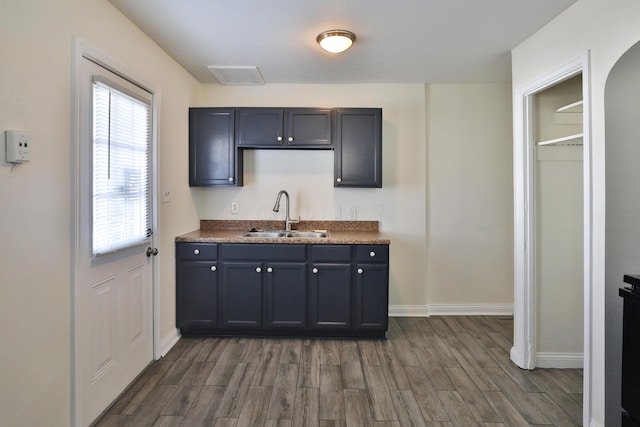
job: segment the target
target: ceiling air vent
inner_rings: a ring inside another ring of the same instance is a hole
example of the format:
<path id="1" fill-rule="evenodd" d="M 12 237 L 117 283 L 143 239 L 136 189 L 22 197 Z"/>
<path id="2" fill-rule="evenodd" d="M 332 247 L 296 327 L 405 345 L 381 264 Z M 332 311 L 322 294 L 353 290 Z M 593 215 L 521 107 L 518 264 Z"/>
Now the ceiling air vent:
<path id="1" fill-rule="evenodd" d="M 257 67 L 255 66 L 217 66 L 211 65 L 207 67 L 222 85 L 261 85 L 265 83 Z"/>

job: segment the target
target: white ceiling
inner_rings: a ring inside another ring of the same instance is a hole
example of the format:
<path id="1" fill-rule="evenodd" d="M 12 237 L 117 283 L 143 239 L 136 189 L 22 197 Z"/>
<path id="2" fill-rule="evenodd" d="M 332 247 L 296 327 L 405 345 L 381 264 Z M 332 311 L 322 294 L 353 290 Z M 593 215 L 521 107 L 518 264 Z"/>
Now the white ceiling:
<path id="1" fill-rule="evenodd" d="M 109 0 L 201 82 L 217 82 L 207 65 L 240 66 L 257 66 L 266 83 L 443 83 L 510 82 L 510 50 L 576 1 L 570 0 Z M 328 29 L 345 29 L 356 33 L 357 40 L 350 50 L 340 55 L 324 53 L 316 43 L 316 35 Z"/>

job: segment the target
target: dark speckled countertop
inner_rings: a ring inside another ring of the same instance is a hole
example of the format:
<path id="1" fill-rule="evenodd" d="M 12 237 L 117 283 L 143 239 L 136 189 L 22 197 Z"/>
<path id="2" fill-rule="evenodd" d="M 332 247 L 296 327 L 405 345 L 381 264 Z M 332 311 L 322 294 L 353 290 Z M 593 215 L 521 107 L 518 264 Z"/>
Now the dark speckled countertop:
<path id="1" fill-rule="evenodd" d="M 313 231 L 319 230 L 328 231 L 329 236 L 325 238 L 313 238 L 289 237 L 271 238 L 239 237 L 244 233 L 253 228 L 260 230 L 284 230 L 285 226 L 284 221 L 249 220 L 200 220 L 200 229 L 176 237 L 175 242 L 241 243 L 279 243 L 284 244 L 293 243 L 336 244 L 390 244 L 390 240 L 379 231 L 377 221 L 302 221 L 297 224 L 293 224 L 292 229 L 296 230 Z"/>

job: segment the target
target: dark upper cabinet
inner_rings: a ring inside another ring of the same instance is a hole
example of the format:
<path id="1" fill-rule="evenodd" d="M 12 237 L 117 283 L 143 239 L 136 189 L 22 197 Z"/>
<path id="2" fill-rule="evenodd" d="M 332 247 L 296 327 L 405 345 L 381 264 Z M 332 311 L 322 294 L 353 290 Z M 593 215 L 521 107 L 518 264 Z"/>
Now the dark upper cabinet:
<path id="1" fill-rule="evenodd" d="M 238 108 L 236 124 L 237 144 L 238 148 L 310 148 L 331 149 L 331 109 L 309 108 Z"/>
<path id="2" fill-rule="evenodd" d="M 334 131 L 335 161 L 334 170 L 334 187 L 363 187 L 382 188 L 382 110 L 378 108 L 361 108 L 335 109 Z"/>
<path id="3" fill-rule="evenodd" d="M 235 145 L 235 108 L 189 108 L 189 186 L 241 186 L 243 177 L 242 164 L 242 156 L 237 157 Z"/>

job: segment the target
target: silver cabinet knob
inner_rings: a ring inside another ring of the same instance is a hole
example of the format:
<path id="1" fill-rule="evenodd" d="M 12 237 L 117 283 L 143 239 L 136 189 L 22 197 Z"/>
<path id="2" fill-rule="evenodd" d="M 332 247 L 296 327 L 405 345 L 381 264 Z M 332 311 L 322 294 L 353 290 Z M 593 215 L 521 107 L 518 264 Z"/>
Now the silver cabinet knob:
<path id="1" fill-rule="evenodd" d="M 268 273 L 270 273 L 274 270 L 270 267 L 268 267 L 267 270 Z"/>
<path id="2" fill-rule="evenodd" d="M 278 136 L 277 139 L 278 142 L 282 142 L 283 141 L 283 137 L 282 136 Z"/>
<path id="3" fill-rule="evenodd" d="M 196 249 L 192 252 L 196 255 L 199 255 L 200 254 L 200 250 L 199 249 Z"/>
<path id="4" fill-rule="evenodd" d="M 318 273 L 318 269 L 317 268 L 313 268 L 312 271 L 315 275 L 316 274 Z"/>
<path id="5" fill-rule="evenodd" d="M 293 142 L 294 140 L 294 139 L 291 135 L 288 139 L 288 142 Z"/>
<path id="6" fill-rule="evenodd" d="M 371 256 L 369 257 L 375 257 L 376 255 L 377 254 L 373 251 L 371 251 L 369 255 Z"/>
<path id="7" fill-rule="evenodd" d="M 211 266 L 210 270 L 214 272 L 218 269 L 217 268 L 216 266 Z"/>
<path id="8" fill-rule="evenodd" d="M 234 178 L 233 177 L 229 177 L 228 180 L 229 182 L 233 182 L 234 180 Z"/>
<path id="9" fill-rule="evenodd" d="M 342 182 L 342 179 L 341 178 L 337 178 L 336 180 L 338 183 Z"/>
<path id="10" fill-rule="evenodd" d="M 257 267 L 255 271 L 258 273 L 260 273 L 262 271 L 260 267 Z"/>
<path id="11" fill-rule="evenodd" d="M 360 267 L 357 271 L 358 274 L 363 274 L 363 269 L 361 268 Z"/>

